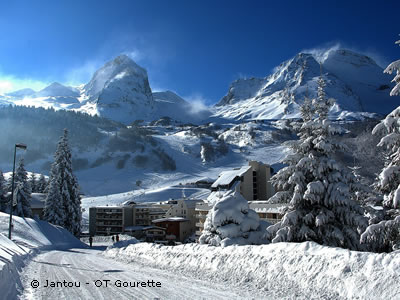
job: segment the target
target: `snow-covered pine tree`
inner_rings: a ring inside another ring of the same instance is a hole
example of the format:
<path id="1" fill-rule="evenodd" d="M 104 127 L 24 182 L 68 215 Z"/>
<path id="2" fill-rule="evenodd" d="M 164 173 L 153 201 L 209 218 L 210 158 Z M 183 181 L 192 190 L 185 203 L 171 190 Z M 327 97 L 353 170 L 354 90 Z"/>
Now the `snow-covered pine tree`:
<path id="1" fill-rule="evenodd" d="M 14 196 L 17 200 L 17 204 L 15 208 L 13 209 L 13 213 L 21 217 L 32 217 L 32 212 L 30 202 L 31 197 L 29 193 L 29 188 L 27 189 L 23 182 L 16 182 L 16 187 L 14 191 Z"/>
<path id="2" fill-rule="evenodd" d="M 395 87 L 391 90 L 390 95 L 392 96 L 396 95 L 400 95 L 400 60 L 397 60 L 388 65 L 388 67 L 383 72 L 391 74 L 396 71 L 396 75 L 392 81 L 393 82 L 395 83 Z M 399 40 L 395 42 L 395 43 L 400 45 L 400 40 Z"/>
<path id="3" fill-rule="evenodd" d="M 247 200 L 237 191 L 229 190 L 218 199 L 208 214 L 204 225 L 204 229 L 199 239 L 200 244 L 209 244 L 215 246 L 221 246 L 223 247 L 235 244 L 245 245 L 248 244 L 260 244 L 268 242 L 263 237 L 265 233 L 266 226 L 265 222 L 260 222 L 259 218 L 256 212 L 250 208 Z"/>
<path id="4" fill-rule="evenodd" d="M 60 192 L 60 185 L 57 174 L 59 174 L 58 167 L 53 165 L 50 173 L 55 175 L 50 177 L 48 189 L 44 210 L 44 219 L 50 223 L 61 226 L 64 226 L 65 218 L 65 211 L 63 203 Z"/>
<path id="5" fill-rule="evenodd" d="M 334 99 L 327 99 L 324 89 L 325 84 L 322 74 L 318 81 L 318 97 L 312 101 L 306 98 L 301 108 L 302 122 L 299 133 L 299 140 L 292 142 L 291 147 L 293 153 L 286 158 L 287 167 L 283 169 L 271 180 L 280 191 L 275 197 L 280 202 L 289 201 L 289 208 L 281 221 L 267 228 L 267 237 L 274 242 L 293 242 L 314 241 L 323 245 L 336 246 L 352 249 L 361 249 L 359 238 L 367 224 L 361 208 L 353 199 L 356 185 L 355 178 L 349 170 L 341 166 L 331 157 L 335 151 L 342 149 L 341 145 L 333 140 L 332 136 L 342 132 L 341 128 L 332 124 L 328 118 L 329 110 L 334 103 Z"/>
<path id="6" fill-rule="evenodd" d="M 80 234 L 81 212 L 79 189 L 76 177 L 73 175 L 72 168 L 71 152 L 68 143 L 68 132 L 65 128 L 64 133 L 59 142 L 54 157 L 54 162 L 51 168 L 48 191 L 45 208 L 45 218 L 50 222 L 64 227 L 69 231 L 76 236 Z"/>
<path id="7" fill-rule="evenodd" d="M 14 192 L 16 198 L 17 196 L 17 205 L 15 209 L 14 208 L 14 213 L 22 217 L 32 217 L 31 205 L 30 203 L 31 197 L 31 193 L 30 184 L 29 184 L 27 171 L 25 169 L 24 164 L 24 160 L 25 159 L 21 158 L 18 165 L 16 172 L 15 171 L 14 184 L 15 189 Z"/>
<path id="8" fill-rule="evenodd" d="M 293 181 L 296 170 L 297 163 L 305 156 L 307 155 L 307 151 L 310 146 L 307 146 L 307 143 L 310 143 L 310 137 L 312 134 L 311 128 L 309 125 L 315 113 L 313 109 L 311 99 L 306 95 L 300 110 L 302 118 L 302 122 L 301 125 L 294 125 L 294 129 L 298 131 L 299 141 L 289 141 L 285 143 L 292 151 L 283 161 L 283 163 L 289 165 L 280 170 L 273 176 L 271 178 L 271 182 L 277 192 L 268 200 L 271 203 L 289 203 L 294 193 L 295 185 Z M 302 178 L 296 178 L 299 180 Z"/>
<path id="9" fill-rule="evenodd" d="M 47 188 L 48 182 L 47 184 L 47 180 L 46 180 L 44 175 L 42 174 L 41 174 L 37 183 L 37 192 L 40 193 L 45 193 Z"/>
<path id="10" fill-rule="evenodd" d="M 2 171 L 0 169 L 0 211 L 2 212 L 6 212 L 7 208 L 8 208 L 9 204 L 6 199 L 6 182 L 3 175 Z"/>
<path id="11" fill-rule="evenodd" d="M 378 252 L 389 252 L 400 248 L 400 107 L 398 107 L 387 115 L 386 118 L 376 125 L 372 132 L 374 134 L 380 134 L 384 135 L 381 139 L 378 145 L 387 149 L 389 153 L 385 167 L 379 175 L 376 185 L 378 190 L 384 195 L 383 201 L 384 215 L 384 220 L 376 224 L 371 224 L 361 236 L 361 242 L 368 244 L 370 250 Z M 393 80 L 396 84 L 389 95 L 400 95 L 400 59 L 389 65 L 384 72 L 389 73 L 396 71 L 396 75 Z M 400 44 L 400 40 L 395 43 Z"/>
<path id="12" fill-rule="evenodd" d="M 32 194 L 33 193 L 37 193 L 39 191 L 37 191 L 38 189 L 36 177 L 35 173 L 32 172 L 30 176 L 29 177 L 29 182 Z"/>

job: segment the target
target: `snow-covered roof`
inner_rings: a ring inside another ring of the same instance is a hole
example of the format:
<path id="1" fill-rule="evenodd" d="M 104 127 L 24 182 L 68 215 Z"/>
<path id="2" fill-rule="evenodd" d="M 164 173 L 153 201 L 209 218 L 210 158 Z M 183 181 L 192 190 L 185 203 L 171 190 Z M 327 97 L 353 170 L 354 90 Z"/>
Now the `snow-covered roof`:
<path id="1" fill-rule="evenodd" d="M 211 209 L 212 207 L 212 205 L 210 203 L 206 202 L 198 202 L 196 205 L 196 211 L 207 211 Z M 215 193 L 214 191 L 213 193 Z"/>
<path id="2" fill-rule="evenodd" d="M 45 204 L 46 196 L 46 194 L 40 193 L 33 193 L 31 194 L 31 198 L 30 205 L 31 203 L 31 208 L 44 208 Z"/>
<path id="3" fill-rule="evenodd" d="M 139 231 L 143 230 L 147 227 L 149 226 L 141 226 L 137 225 L 139 226 L 127 226 L 125 227 L 125 231 Z"/>
<path id="4" fill-rule="evenodd" d="M 195 209 L 194 208 L 196 207 L 196 203 L 203 202 L 202 200 L 198 199 L 185 199 L 184 202 L 186 204 L 187 208 Z"/>
<path id="5" fill-rule="evenodd" d="M 142 226 L 138 225 L 136 226 L 129 226 L 125 227 L 125 231 L 142 231 L 154 229 L 158 229 L 165 230 L 165 228 L 157 226 Z"/>
<path id="6" fill-rule="evenodd" d="M 221 185 L 228 185 L 237 177 L 243 176 L 251 167 L 252 166 L 244 166 L 240 168 L 232 170 L 226 171 L 221 172 L 218 179 L 213 183 L 211 187 L 214 188 L 216 188 Z"/>
<path id="7" fill-rule="evenodd" d="M 122 201 L 122 206 L 127 206 L 136 205 L 136 202 L 132 200 L 128 200 L 123 202 Z"/>
<path id="8" fill-rule="evenodd" d="M 157 219 L 152 221 L 153 223 L 166 222 L 181 222 L 190 221 L 189 219 L 181 217 L 168 217 L 170 218 L 165 218 Z"/>
<path id="9" fill-rule="evenodd" d="M 287 207 L 287 206 L 288 205 L 279 203 L 280 204 L 271 204 L 264 201 L 250 201 L 249 203 L 249 207 L 257 212 L 273 213 L 277 213 L 282 214 L 284 209 Z"/>

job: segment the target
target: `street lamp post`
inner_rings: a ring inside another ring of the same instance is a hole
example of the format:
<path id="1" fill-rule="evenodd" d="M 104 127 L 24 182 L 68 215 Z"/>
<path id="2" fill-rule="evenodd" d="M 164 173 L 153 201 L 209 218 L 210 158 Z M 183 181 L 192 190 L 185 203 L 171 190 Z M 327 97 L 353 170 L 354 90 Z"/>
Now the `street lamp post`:
<path id="1" fill-rule="evenodd" d="M 19 148 L 25 150 L 27 149 L 27 145 L 19 143 L 17 144 L 15 144 L 14 155 L 13 169 L 12 178 L 12 186 L 10 204 L 10 214 L 9 229 L 9 233 L 8 237 L 11 241 L 12 222 L 13 206 L 14 190 L 14 186 L 15 168 L 16 152 L 17 148 Z"/>

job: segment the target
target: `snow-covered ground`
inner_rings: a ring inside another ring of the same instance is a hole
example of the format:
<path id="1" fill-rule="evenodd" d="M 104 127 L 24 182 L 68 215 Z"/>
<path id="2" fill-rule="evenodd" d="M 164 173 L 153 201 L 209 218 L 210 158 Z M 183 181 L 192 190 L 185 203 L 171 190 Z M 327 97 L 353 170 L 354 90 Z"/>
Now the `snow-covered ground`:
<path id="1" fill-rule="evenodd" d="M 61 228 L 30 219 L 14 218 L 13 242 L 7 239 L 8 215 L 0 212 L 0 299 L 185 299 L 357 299 L 400 299 L 400 252 L 396 251 L 389 254 L 366 253 L 322 246 L 311 242 L 299 243 L 282 243 L 257 246 L 240 246 L 214 247 L 206 245 L 188 244 L 173 247 L 127 240 L 128 237 L 121 236 L 121 242 L 113 244 L 109 237 L 102 239 L 95 239 L 93 248 L 89 248 Z M 145 282 L 139 287 L 120 287 L 120 283 L 136 285 L 138 282 Z M 59 282 L 58 286 L 51 287 L 52 282 Z M 68 284 L 76 286 L 68 288 Z"/>
<path id="2" fill-rule="evenodd" d="M 0 299 L 14 299 L 18 291 L 22 291 L 22 282 L 19 277 L 19 273 L 26 262 L 41 250 L 45 250 L 75 247 L 84 247 L 84 244 L 82 243 L 61 227 L 54 226 L 44 221 L 37 221 L 30 219 L 25 219 L 14 216 L 13 223 L 12 240 L 8 240 L 9 215 L 4 213 L 0 213 Z"/>
<path id="3" fill-rule="evenodd" d="M 128 264 L 99 255 L 102 250 L 94 249 L 71 249 L 67 251 L 58 251 L 44 252 L 37 256 L 24 270 L 22 278 L 25 289 L 21 299 L 252 299 L 251 293 L 242 289 L 219 283 L 185 277 L 170 270 L 162 270 L 156 267 L 147 266 L 139 262 Z M 71 282 L 76 287 L 46 287 L 47 280 L 49 285 L 53 282 Z M 33 279 L 38 281 L 39 287 L 34 289 L 30 285 Z M 121 284 L 136 285 L 139 281 L 139 287 L 120 286 Z"/>
<path id="4" fill-rule="evenodd" d="M 400 251 L 387 254 L 380 254 L 359 252 L 322 246 L 312 242 L 303 243 L 281 243 L 258 246 L 230 246 L 222 248 L 205 245 L 189 244 L 178 246 L 166 246 L 144 243 L 135 244 L 124 248 L 114 248 L 106 251 L 104 255 L 125 262 L 160 268 L 173 274 L 181 274 L 184 278 L 200 279 L 216 283 L 224 283 L 225 287 L 238 288 L 251 292 L 251 298 L 275 299 L 400 299 Z"/>

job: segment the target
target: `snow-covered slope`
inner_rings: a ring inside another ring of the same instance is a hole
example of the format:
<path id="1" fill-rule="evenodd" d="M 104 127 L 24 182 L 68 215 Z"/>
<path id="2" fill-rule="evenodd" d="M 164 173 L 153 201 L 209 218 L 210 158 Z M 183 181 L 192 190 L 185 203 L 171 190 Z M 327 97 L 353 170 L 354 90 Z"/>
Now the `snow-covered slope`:
<path id="1" fill-rule="evenodd" d="M 163 117 L 168 117 L 174 120 L 186 123 L 198 123 L 202 121 L 207 119 L 210 115 L 210 111 L 206 108 L 202 109 L 195 109 L 192 104 L 188 102 L 173 92 L 171 91 L 166 91 L 164 92 L 154 92 L 153 97 L 155 102 L 154 107 L 155 108 L 152 114 L 152 118 L 156 120 Z"/>
<path id="2" fill-rule="evenodd" d="M 15 299 L 17 294 L 17 290 L 21 291 L 22 285 L 18 272 L 24 265 L 24 260 L 29 256 L 34 254 L 40 249 L 68 248 L 77 247 L 85 247 L 85 245 L 61 227 L 55 226 L 43 221 L 38 221 L 27 218 L 26 219 L 15 216 L 13 218 L 12 242 L 8 238 L 8 230 L 9 214 L 0 213 L 0 299 Z"/>
<path id="3" fill-rule="evenodd" d="M 383 73 L 383 69 L 376 64 L 371 58 L 348 50 L 331 50 L 318 57 L 312 54 L 300 53 L 291 59 L 278 66 L 273 74 L 264 78 L 240 79 L 232 83 L 227 95 L 222 98 L 214 108 L 214 116 L 237 119 L 275 119 L 299 117 L 299 106 L 307 93 L 310 97 L 316 96 L 317 88 L 317 80 L 321 73 L 326 81 L 326 92 L 328 96 L 336 99 L 336 104 L 331 111 L 331 116 L 338 118 L 358 118 L 376 113 L 383 115 L 389 112 L 398 105 L 395 99 L 389 97 L 390 76 Z M 294 100 L 287 95 L 292 93 L 295 95 Z"/>
<path id="4" fill-rule="evenodd" d="M 256 290 L 260 293 L 252 295 L 256 299 L 398 299 L 400 294 L 400 287 L 398 283 L 400 278 L 400 256 L 398 251 L 387 254 L 381 254 L 351 251 L 339 248 L 335 248 L 319 245 L 313 242 L 302 243 L 280 243 L 258 246 L 229 246 L 224 248 L 205 245 L 191 244 L 176 246 L 164 246 L 146 243 L 139 243 L 123 248 L 114 248 L 106 251 L 104 255 L 129 263 L 139 262 L 147 266 L 152 266 L 176 272 L 187 277 L 218 282 L 248 290 Z"/>

